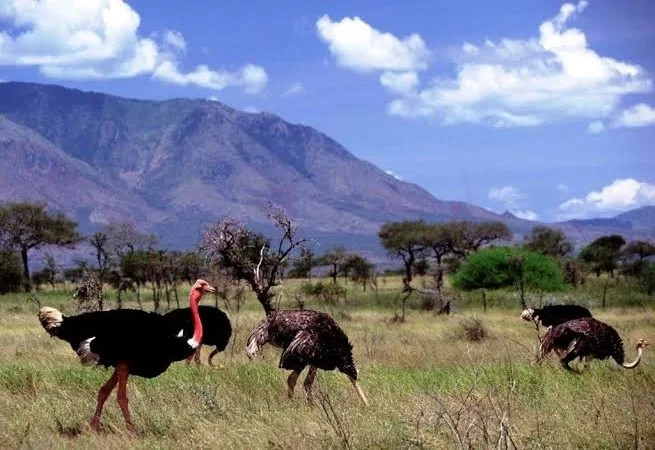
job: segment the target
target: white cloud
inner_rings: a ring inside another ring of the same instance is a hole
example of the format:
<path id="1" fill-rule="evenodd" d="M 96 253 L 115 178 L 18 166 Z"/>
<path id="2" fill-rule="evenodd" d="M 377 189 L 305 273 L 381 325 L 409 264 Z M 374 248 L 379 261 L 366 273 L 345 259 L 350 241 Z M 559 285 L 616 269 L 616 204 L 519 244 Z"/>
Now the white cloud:
<path id="1" fill-rule="evenodd" d="M 181 32 L 173 30 L 167 30 L 164 34 L 164 41 L 175 49 L 175 50 L 183 52 L 186 51 L 187 45 L 185 40 Z"/>
<path id="2" fill-rule="evenodd" d="M 426 69 L 429 52 L 422 38 L 415 33 L 401 39 L 390 33 L 384 33 L 374 28 L 358 17 L 346 17 L 337 22 L 333 22 L 328 15 L 324 15 L 315 23 L 319 37 L 328 44 L 329 49 L 339 65 L 345 68 L 361 72 L 380 71 L 412 71 Z"/>
<path id="3" fill-rule="evenodd" d="M 601 119 L 611 119 L 619 109 L 622 97 L 629 94 L 651 92 L 652 80 L 641 66 L 599 54 L 589 46 L 584 31 L 570 27 L 570 22 L 587 7 L 587 1 L 581 1 L 577 4 L 565 3 L 556 16 L 541 23 L 535 36 L 522 39 L 487 40 L 477 45 L 467 41 L 453 53 L 455 76 L 441 75 L 419 87 L 418 82 L 398 85 L 382 75 L 380 81 L 396 98 L 387 106 L 390 114 L 409 118 L 420 117 L 438 117 L 444 125 L 460 123 L 486 124 L 495 127 L 532 127 L 555 122 L 583 120 L 590 121 L 590 133 L 600 129 Z M 419 35 L 413 33 L 416 51 L 407 51 L 405 42 L 390 34 L 377 31 L 358 18 L 332 22 L 325 16 L 318 21 L 319 34 L 342 67 L 363 71 L 372 70 L 413 73 L 427 68 L 428 50 Z M 382 50 L 389 47 L 403 49 L 393 53 L 406 56 L 394 57 Z M 376 36 L 384 36 L 389 45 L 383 45 L 376 40 Z M 642 107 L 638 117 L 650 117 L 647 110 Z"/>
<path id="4" fill-rule="evenodd" d="M 96 79 L 126 78 L 144 75 L 152 75 L 161 80 L 181 84 L 193 84 L 214 89 L 222 89 L 228 86 L 241 86 L 248 92 L 259 92 L 267 82 L 266 72 L 260 66 L 247 65 L 237 72 L 214 70 L 202 65 L 189 73 L 179 72 L 179 55 L 186 50 L 186 42 L 180 32 L 172 30 L 165 31 L 158 43 L 158 32 L 148 39 L 139 33 L 141 18 L 137 12 L 123 0 L 2 0 L 0 4 L 0 19 L 5 25 L 5 30 L 0 32 L 0 66 L 36 67 L 46 76 L 53 78 Z"/>
<path id="5" fill-rule="evenodd" d="M 419 79 L 417 73 L 413 71 L 407 72 L 392 72 L 388 71 L 382 73 L 380 76 L 380 83 L 390 91 L 400 95 L 410 94 L 415 91 L 419 83 Z"/>
<path id="6" fill-rule="evenodd" d="M 651 204 L 655 204 L 655 185 L 647 182 L 641 182 L 631 178 L 617 179 L 610 184 L 604 187 L 599 191 L 592 191 L 582 198 L 572 198 L 559 205 L 559 210 L 561 211 L 560 218 L 585 217 L 596 215 L 605 215 L 611 213 L 616 213 L 641 206 Z"/>
<path id="7" fill-rule="evenodd" d="M 599 120 L 597 120 L 589 123 L 587 128 L 587 132 L 591 134 L 599 134 L 606 130 L 604 123 Z"/>
<path id="8" fill-rule="evenodd" d="M 511 213 L 517 217 L 521 219 L 533 221 L 535 221 L 539 219 L 539 215 L 535 212 L 531 210 L 510 210 Z"/>
<path id="9" fill-rule="evenodd" d="M 556 187 L 558 191 L 564 192 L 568 192 L 569 190 L 569 186 L 563 183 L 559 183 Z"/>
<path id="10" fill-rule="evenodd" d="M 618 116 L 613 126 L 618 127 L 641 127 L 655 125 L 655 108 L 643 103 L 640 103 L 623 111 L 622 114 Z"/>
<path id="11" fill-rule="evenodd" d="M 219 101 L 219 98 L 215 96 L 212 95 L 212 96 L 207 97 L 207 100 L 217 102 Z"/>
<path id="12" fill-rule="evenodd" d="M 260 108 L 253 106 L 247 106 L 242 109 L 244 112 L 256 114 L 262 112 Z"/>
<path id="13" fill-rule="evenodd" d="M 519 201 L 527 199 L 527 195 L 523 193 L 515 187 L 511 186 L 505 186 L 500 188 L 491 188 L 488 194 L 488 198 L 504 203 L 506 207 L 511 208 L 517 208 Z"/>
<path id="14" fill-rule="evenodd" d="M 385 173 L 391 176 L 397 180 L 402 181 L 403 179 L 403 178 L 397 175 L 390 170 L 386 170 Z"/>
<path id="15" fill-rule="evenodd" d="M 302 94 L 306 92 L 306 90 L 303 84 L 299 82 L 295 82 L 291 84 L 291 85 L 288 89 L 284 91 L 282 95 L 285 96 L 289 96 L 298 95 Z"/>

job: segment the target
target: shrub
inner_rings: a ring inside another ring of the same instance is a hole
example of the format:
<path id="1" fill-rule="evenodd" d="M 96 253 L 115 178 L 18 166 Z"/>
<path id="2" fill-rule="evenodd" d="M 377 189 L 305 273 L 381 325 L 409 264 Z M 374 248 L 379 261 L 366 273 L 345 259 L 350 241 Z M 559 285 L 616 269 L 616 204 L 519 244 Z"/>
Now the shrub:
<path id="1" fill-rule="evenodd" d="M 5 294 L 11 292 L 17 292 L 21 290 L 23 281 L 23 272 L 20 258 L 16 253 L 2 248 L 0 251 L 0 294 Z"/>

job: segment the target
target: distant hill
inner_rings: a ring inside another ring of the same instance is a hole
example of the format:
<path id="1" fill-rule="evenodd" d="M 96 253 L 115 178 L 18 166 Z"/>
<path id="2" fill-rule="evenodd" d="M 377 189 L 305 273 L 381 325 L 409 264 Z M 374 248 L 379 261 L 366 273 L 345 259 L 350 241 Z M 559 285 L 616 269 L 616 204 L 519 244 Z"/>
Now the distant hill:
<path id="1" fill-rule="evenodd" d="M 164 101 L 144 101 L 41 84 L 8 82 L 0 84 L 0 200 L 45 199 L 52 205 L 75 216 L 85 231 L 111 221 L 130 220 L 162 236 L 164 244 L 177 248 L 193 246 L 205 224 L 230 215 L 266 231 L 264 212 L 269 200 L 283 206 L 305 234 L 324 247 L 342 241 L 351 247 L 379 252 L 376 233 L 383 221 L 422 218 L 428 220 L 502 220 L 518 233 L 527 233 L 534 224 L 511 215 L 499 215 L 480 207 L 461 202 L 439 200 L 417 185 L 398 180 L 370 163 L 355 157 L 333 139 L 308 126 L 289 123 L 272 114 L 242 112 L 215 101 L 180 99 Z M 584 237 L 587 230 L 614 229 L 621 221 L 632 225 L 626 231 L 653 232 L 655 221 L 651 210 L 634 218 L 617 218 L 618 222 L 594 224 L 581 221 L 562 224 L 578 236 Z"/>

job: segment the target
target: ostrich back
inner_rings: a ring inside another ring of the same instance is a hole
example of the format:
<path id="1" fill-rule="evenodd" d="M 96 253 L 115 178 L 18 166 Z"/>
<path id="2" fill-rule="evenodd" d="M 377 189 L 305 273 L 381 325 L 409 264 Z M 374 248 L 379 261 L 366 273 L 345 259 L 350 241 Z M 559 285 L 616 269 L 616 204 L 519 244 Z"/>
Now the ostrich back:
<path id="1" fill-rule="evenodd" d="M 544 326 L 555 326 L 570 320 L 586 317 L 592 317 L 591 312 L 585 307 L 578 305 L 547 305 L 542 308 L 534 310 L 534 317 L 539 319 Z"/>
<path id="2" fill-rule="evenodd" d="M 206 345 L 215 346 L 218 351 L 222 351 L 227 347 L 232 333 L 232 329 L 230 321 L 226 314 L 218 308 L 205 305 L 199 305 L 199 313 L 203 328 L 203 333 L 202 344 Z M 182 330 L 185 337 L 190 338 L 193 333 L 193 322 L 190 310 L 190 307 L 172 310 L 163 316 L 169 323 L 172 330 L 176 333 Z"/>
<path id="3" fill-rule="evenodd" d="M 301 370 L 308 365 L 314 366 L 324 370 L 333 370 L 337 368 L 357 378 L 352 359 L 352 347 L 346 335 L 332 317 L 325 313 L 309 310 L 282 310 L 273 312 L 256 327 L 250 337 L 249 342 L 255 340 L 261 345 L 268 343 L 284 349 L 280 361 L 280 367 L 291 370 Z"/>
<path id="4" fill-rule="evenodd" d="M 56 330 L 56 336 L 68 342 L 76 352 L 84 341 L 93 338 L 90 342 L 90 351 L 98 355 L 98 364 L 106 366 L 115 366 L 120 362 L 127 364 L 131 374 L 151 378 L 163 373 L 172 362 L 182 360 L 191 355 L 194 350 L 186 343 L 187 339 L 172 334 L 168 325 L 161 315 L 133 309 L 121 309 L 123 310 L 96 311 L 69 317 L 64 316 L 61 326 Z"/>
<path id="5" fill-rule="evenodd" d="M 615 329 L 607 324 L 590 317 L 587 317 L 568 321 L 549 329 L 544 338 L 541 345 L 541 352 L 544 356 L 554 349 L 566 350 L 575 339 L 577 341 L 575 357 L 591 356 L 598 359 L 605 359 L 611 356 L 617 363 L 622 364 L 625 358 L 624 349 L 622 340 Z"/>

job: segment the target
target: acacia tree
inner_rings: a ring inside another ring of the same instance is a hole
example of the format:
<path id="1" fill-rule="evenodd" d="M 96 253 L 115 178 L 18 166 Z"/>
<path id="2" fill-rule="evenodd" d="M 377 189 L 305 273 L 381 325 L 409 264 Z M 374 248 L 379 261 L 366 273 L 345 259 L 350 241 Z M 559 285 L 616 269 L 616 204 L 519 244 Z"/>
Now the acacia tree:
<path id="1" fill-rule="evenodd" d="M 273 208 L 267 216 L 282 234 L 275 246 L 262 234 L 253 231 L 233 219 L 228 218 L 208 228 L 203 234 L 200 245 L 200 251 L 210 261 L 228 270 L 233 279 L 245 281 L 251 288 L 267 314 L 273 311 L 272 299 L 274 295 L 272 288 L 279 284 L 279 271 L 282 263 L 286 261 L 292 251 L 300 246 L 306 240 L 297 238 L 297 228 L 281 208 Z"/>
<path id="2" fill-rule="evenodd" d="M 413 277 L 413 266 L 416 261 L 422 254 L 425 248 L 424 237 L 427 225 L 423 220 L 416 221 L 388 222 L 383 224 L 378 234 L 381 241 L 382 245 L 391 257 L 403 259 L 405 276 L 403 281 L 406 289 L 410 288 Z"/>
<path id="3" fill-rule="evenodd" d="M 31 287 L 28 258 L 29 252 L 47 246 L 58 246 L 72 248 L 82 239 L 77 230 L 77 223 L 66 217 L 62 212 L 48 212 L 46 203 L 19 202 L 6 204 L 0 208 L 0 239 L 6 246 L 16 249 L 20 254 L 23 266 L 23 273 L 26 293 L 30 291 Z"/>
<path id="4" fill-rule="evenodd" d="M 337 277 L 340 272 L 343 272 L 343 266 L 347 259 L 349 255 L 348 254 L 343 246 L 339 246 L 329 250 L 323 255 L 319 258 L 318 265 L 327 265 L 331 266 L 330 275 L 332 277 L 333 283 L 337 284 Z"/>
<path id="5" fill-rule="evenodd" d="M 647 241 L 631 241 L 623 249 L 621 256 L 624 267 L 622 271 L 626 274 L 636 276 L 638 277 L 647 265 L 647 259 L 655 255 L 655 245 Z"/>
<path id="6" fill-rule="evenodd" d="M 292 268 L 289 273 L 289 277 L 306 278 L 311 282 L 311 271 L 317 262 L 314 259 L 314 252 L 310 249 L 306 247 L 302 247 L 300 251 L 299 257 L 295 259 L 292 263 Z"/>
<path id="7" fill-rule="evenodd" d="M 543 225 L 539 225 L 532 228 L 531 235 L 525 237 L 524 248 L 557 258 L 561 258 L 571 253 L 573 249 L 573 244 L 568 239 L 562 230 L 548 227 Z"/>
<path id="8" fill-rule="evenodd" d="M 621 255 L 621 248 L 626 244 L 625 239 L 620 235 L 614 234 L 612 235 L 602 236 L 593 241 L 582 250 L 580 254 L 580 259 L 585 262 L 592 264 L 594 270 L 599 277 L 602 272 L 607 272 L 610 277 L 614 278 L 614 272 L 617 268 L 619 259 Z"/>

